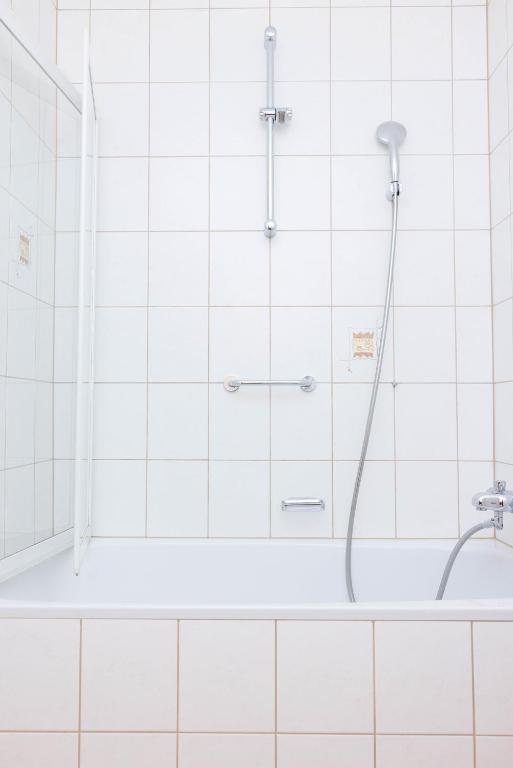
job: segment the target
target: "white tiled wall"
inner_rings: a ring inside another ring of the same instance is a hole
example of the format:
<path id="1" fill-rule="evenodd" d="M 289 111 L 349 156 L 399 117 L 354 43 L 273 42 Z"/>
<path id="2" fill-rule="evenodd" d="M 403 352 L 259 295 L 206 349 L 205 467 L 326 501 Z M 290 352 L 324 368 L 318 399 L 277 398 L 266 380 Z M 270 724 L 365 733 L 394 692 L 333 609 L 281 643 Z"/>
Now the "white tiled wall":
<path id="1" fill-rule="evenodd" d="M 350 328 L 376 328 L 381 322 L 391 211 L 385 196 L 388 163 L 374 137 L 377 123 L 392 118 L 404 122 L 410 132 L 403 148 L 401 203 L 395 305 L 357 527 L 357 536 L 452 537 L 473 522 L 470 497 L 492 478 L 493 408 L 488 176 L 486 8 L 483 4 L 344 2 L 227 2 L 152 0 L 94 0 L 63 0 L 59 12 L 58 63 L 75 83 L 80 78 L 79 42 L 83 26 L 90 26 L 101 123 L 97 357 L 95 533 L 99 535 L 162 536 L 343 536 L 373 372 L 373 362 L 348 360 Z M 265 202 L 265 129 L 257 117 L 265 95 L 264 27 L 270 22 L 279 29 L 276 56 L 277 100 L 293 108 L 293 122 L 276 130 L 278 236 L 270 243 L 262 234 Z M 257 378 L 314 376 L 320 383 L 313 395 L 291 390 L 225 392 L 221 383 L 228 374 Z M 281 512 L 280 499 L 303 494 L 325 498 L 326 513 L 302 518 Z M 442 504 L 410 505 L 412 488 L 435 487 Z"/>
<path id="2" fill-rule="evenodd" d="M 490 155 L 492 272 L 493 298 L 493 326 L 495 413 L 495 443 L 496 477 L 506 479 L 509 485 L 513 485 L 513 445 L 508 426 L 513 415 L 511 400 L 513 381 L 513 294 L 511 220 L 512 207 L 511 178 L 511 132 L 513 125 L 513 4 L 508 0 L 491 0 L 488 10 Z M 506 518 L 504 532 L 498 536 L 513 545 L 513 527 L 510 520 Z"/>
<path id="3" fill-rule="evenodd" d="M 157 768 L 339 768 L 505 768 L 513 763 L 512 675 L 504 661 L 512 654 L 513 626 L 508 622 L 269 621 L 77 620 L 2 620 L 0 624 L 0 764 L 20 768 L 135 768 L 146 762 Z"/>

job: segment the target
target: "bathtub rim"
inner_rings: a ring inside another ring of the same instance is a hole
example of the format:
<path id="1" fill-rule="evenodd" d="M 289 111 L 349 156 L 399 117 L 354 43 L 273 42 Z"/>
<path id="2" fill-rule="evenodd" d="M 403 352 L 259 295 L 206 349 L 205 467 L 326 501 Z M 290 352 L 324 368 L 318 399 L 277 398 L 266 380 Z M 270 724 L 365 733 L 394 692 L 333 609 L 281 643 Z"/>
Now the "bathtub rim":
<path id="1" fill-rule="evenodd" d="M 314 606 L 306 604 L 282 605 L 255 605 L 250 607 L 243 605 L 169 605 L 111 604 L 15 601 L 4 599 L 0 600 L 0 619 L 121 619 L 226 620 L 281 620 L 396 621 L 513 621 L 513 599 L 449 600 L 441 604 L 435 601 L 344 603 L 320 604 Z"/>
<path id="2" fill-rule="evenodd" d="M 507 598 L 489 598 L 434 601 L 383 601 L 351 603 L 347 602 L 310 604 L 306 603 L 281 604 L 193 604 L 69 602 L 0 598 L 0 619 L 28 619 L 32 618 L 51 619 L 129 619 L 220 620 L 318 620 L 371 621 L 375 620 L 460 621 L 513 621 L 513 597 Z M 323 547 L 344 547 L 344 539 L 289 538 L 263 539 L 241 538 L 227 539 L 165 538 L 157 537 L 144 540 L 144 544 L 156 547 L 193 545 L 203 547 L 219 544 L 236 546 L 242 542 L 258 547 L 293 544 L 295 548 L 312 545 Z M 358 544 L 371 548 L 384 543 L 402 548 L 418 547 L 450 549 L 454 539 L 359 539 Z M 140 546 L 140 539 L 129 537 L 96 537 L 91 543 L 92 548 L 99 550 L 113 546 L 122 547 Z M 513 558 L 513 548 L 499 539 L 488 537 L 468 542 L 468 549 L 478 550 L 483 547 L 509 553 Z M 19 574 L 20 569 L 1 580 L 5 582 Z M 51 559 L 53 553 L 49 553 L 40 562 Z M 61 552 L 70 550 L 70 546 L 63 548 Z"/>

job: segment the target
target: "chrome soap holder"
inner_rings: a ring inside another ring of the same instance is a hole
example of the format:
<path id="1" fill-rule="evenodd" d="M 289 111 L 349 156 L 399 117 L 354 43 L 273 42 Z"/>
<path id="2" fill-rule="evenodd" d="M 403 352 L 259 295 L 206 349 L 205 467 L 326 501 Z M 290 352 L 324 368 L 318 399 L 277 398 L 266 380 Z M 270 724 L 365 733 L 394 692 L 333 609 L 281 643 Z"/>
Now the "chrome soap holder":
<path id="1" fill-rule="evenodd" d="M 239 390 L 241 386 L 297 386 L 304 392 L 312 392 L 316 387 L 316 380 L 311 376 L 306 376 L 299 380 L 244 380 L 234 376 L 227 376 L 224 380 L 224 387 L 227 392 L 235 392 Z"/>

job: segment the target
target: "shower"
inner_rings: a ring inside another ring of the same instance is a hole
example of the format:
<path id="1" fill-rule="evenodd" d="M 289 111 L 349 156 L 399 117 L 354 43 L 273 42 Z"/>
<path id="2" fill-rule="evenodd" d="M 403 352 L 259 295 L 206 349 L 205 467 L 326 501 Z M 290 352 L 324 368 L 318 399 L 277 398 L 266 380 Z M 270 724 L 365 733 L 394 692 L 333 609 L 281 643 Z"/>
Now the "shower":
<path id="1" fill-rule="evenodd" d="M 377 140 L 389 150 L 391 179 L 386 197 L 392 202 L 392 224 L 389 262 L 384 309 L 378 355 L 360 457 L 353 492 L 347 530 L 345 567 L 346 585 L 350 602 L 356 602 L 352 580 L 352 548 L 355 519 L 359 495 L 372 427 L 376 402 L 381 376 L 389 318 L 393 284 L 396 249 L 398 212 L 399 197 L 401 192 L 400 177 L 399 149 L 406 136 L 406 129 L 399 122 L 390 121 L 379 124 L 376 134 Z"/>

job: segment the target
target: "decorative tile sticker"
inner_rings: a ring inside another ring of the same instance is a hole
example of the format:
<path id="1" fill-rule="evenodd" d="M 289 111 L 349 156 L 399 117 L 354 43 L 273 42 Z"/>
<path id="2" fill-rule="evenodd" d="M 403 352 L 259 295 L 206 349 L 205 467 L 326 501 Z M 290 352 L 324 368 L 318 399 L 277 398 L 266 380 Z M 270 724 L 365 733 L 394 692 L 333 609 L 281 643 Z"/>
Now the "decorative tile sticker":
<path id="1" fill-rule="evenodd" d="M 23 266 L 28 266 L 30 261 L 30 238 L 28 234 L 20 230 L 19 230 L 18 253 L 18 263 Z"/>
<path id="2" fill-rule="evenodd" d="M 371 360 L 376 359 L 377 355 L 378 341 L 378 333 L 377 329 L 350 329 L 350 355 L 352 360 Z"/>

